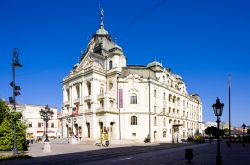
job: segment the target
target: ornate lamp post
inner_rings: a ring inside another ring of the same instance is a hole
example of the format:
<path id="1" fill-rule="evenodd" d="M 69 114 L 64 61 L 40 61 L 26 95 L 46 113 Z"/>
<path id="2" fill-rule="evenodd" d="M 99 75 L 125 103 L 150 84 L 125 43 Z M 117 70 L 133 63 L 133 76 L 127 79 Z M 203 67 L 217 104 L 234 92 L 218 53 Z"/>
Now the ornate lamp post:
<path id="1" fill-rule="evenodd" d="M 13 79 L 11 83 L 10 84 L 13 89 L 13 97 L 9 97 L 9 102 L 13 104 L 13 110 L 16 111 L 16 96 L 20 95 L 20 94 L 19 90 L 21 89 L 19 85 L 18 87 L 15 83 L 15 68 L 18 68 L 23 66 L 19 63 L 18 56 L 18 50 L 16 47 L 13 52 L 12 63 L 12 77 Z M 14 123 L 14 138 L 13 151 L 13 155 L 18 155 L 17 141 L 16 136 L 16 120 L 18 120 L 14 117 L 13 121 Z"/>
<path id="2" fill-rule="evenodd" d="M 48 121 L 52 119 L 54 112 L 51 110 L 50 109 L 48 106 L 48 105 L 44 108 L 46 109 L 42 109 L 38 112 L 40 112 L 41 119 L 42 119 L 45 121 L 46 127 L 45 126 L 46 130 L 45 133 L 46 131 L 46 138 L 44 142 L 49 142 L 48 138 L 47 129 L 48 125 Z"/>
<path id="3" fill-rule="evenodd" d="M 242 127 L 243 129 L 243 143 L 242 144 L 244 148 L 245 146 L 245 137 L 244 139 L 246 125 L 243 123 Z"/>
<path id="4" fill-rule="evenodd" d="M 218 127 L 217 136 L 217 152 L 216 161 L 216 165 L 220 165 L 222 164 L 221 160 L 220 147 L 219 129 L 220 117 L 222 115 L 224 104 L 222 103 L 220 103 L 220 101 L 218 97 L 217 96 L 216 103 L 212 105 L 214 112 L 215 116 L 217 116 L 217 129 Z"/>

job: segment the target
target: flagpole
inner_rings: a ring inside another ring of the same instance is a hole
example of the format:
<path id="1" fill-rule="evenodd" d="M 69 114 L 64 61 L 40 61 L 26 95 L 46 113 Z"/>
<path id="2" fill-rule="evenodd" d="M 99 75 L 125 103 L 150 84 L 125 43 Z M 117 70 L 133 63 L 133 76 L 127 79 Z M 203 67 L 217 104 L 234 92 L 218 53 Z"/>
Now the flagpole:
<path id="1" fill-rule="evenodd" d="M 229 106 L 228 104 L 229 116 L 229 140 L 228 147 L 231 147 L 231 105 L 230 107 L 231 103 L 230 105 L 231 100 L 230 95 L 231 97 L 230 89 L 230 85 L 231 81 L 230 83 L 231 77 L 231 75 L 229 75 L 228 78 L 228 97 L 229 101 L 228 102 Z"/>

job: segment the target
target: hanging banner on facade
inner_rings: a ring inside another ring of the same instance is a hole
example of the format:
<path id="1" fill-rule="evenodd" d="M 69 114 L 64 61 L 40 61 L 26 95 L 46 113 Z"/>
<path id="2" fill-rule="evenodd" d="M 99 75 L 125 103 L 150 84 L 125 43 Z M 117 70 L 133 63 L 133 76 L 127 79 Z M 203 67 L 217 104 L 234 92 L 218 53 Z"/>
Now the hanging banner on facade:
<path id="1" fill-rule="evenodd" d="M 123 90 L 121 89 L 119 89 L 119 108 L 123 108 Z"/>

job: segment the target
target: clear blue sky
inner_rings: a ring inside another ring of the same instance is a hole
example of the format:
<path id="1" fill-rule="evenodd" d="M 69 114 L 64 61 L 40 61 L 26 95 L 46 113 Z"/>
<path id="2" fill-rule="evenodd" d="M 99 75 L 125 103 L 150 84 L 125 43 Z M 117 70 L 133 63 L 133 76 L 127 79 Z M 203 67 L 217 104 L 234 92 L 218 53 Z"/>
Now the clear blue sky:
<path id="1" fill-rule="evenodd" d="M 16 82 L 21 86 L 22 95 L 17 98 L 18 102 L 23 103 L 56 106 L 60 109 L 62 101 L 62 80 L 69 72 L 72 67 L 79 59 L 81 48 L 85 49 L 90 38 L 99 27 L 99 2 L 104 7 L 105 13 L 104 23 L 106 29 L 123 49 L 125 54 L 128 58 L 127 64 L 146 64 L 155 59 L 163 63 L 164 67 L 171 67 L 172 71 L 182 76 L 190 93 L 195 92 L 199 94 L 203 102 L 203 114 L 204 121 L 216 121 L 211 106 L 218 96 L 225 105 L 222 120 L 228 121 L 228 100 L 227 79 L 228 75 L 232 74 L 231 89 L 232 124 L 239 126 L 244 122 L 250 126 L 250 111 L 249 107 L 250 99 L 250 10 L 250 2 L 241 0 L 158 0 L 109 0 L 103 1 L 93 0 L 89 1 L 77 0 L 42 0 L 38 1 L 28 0 L 0 0 L 0 98 L 7 98 L 13 93 L 9 85 L 11 78 L 11 64 L 12 52 L 15 47 L 20 48 L 20 61 L 24 67 L 17 70 Z"/>

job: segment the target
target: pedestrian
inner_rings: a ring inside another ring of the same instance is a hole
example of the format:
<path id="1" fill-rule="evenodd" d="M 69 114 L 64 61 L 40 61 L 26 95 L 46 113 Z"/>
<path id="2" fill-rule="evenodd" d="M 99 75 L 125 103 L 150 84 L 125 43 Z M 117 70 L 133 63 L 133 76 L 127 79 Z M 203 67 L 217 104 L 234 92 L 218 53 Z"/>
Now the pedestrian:
<path id="1" fill-rule="evenodd" d="M 212 139 L 210 135 L 209 137 L 209 141 L 210 145 L 212 143 Z"/>

